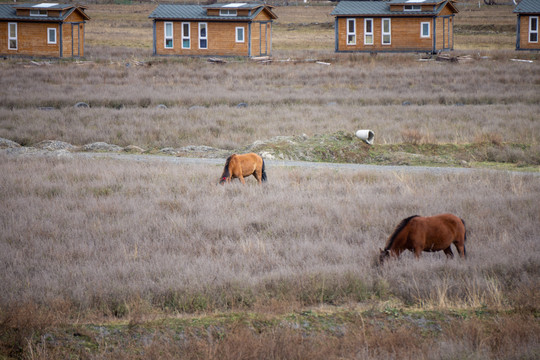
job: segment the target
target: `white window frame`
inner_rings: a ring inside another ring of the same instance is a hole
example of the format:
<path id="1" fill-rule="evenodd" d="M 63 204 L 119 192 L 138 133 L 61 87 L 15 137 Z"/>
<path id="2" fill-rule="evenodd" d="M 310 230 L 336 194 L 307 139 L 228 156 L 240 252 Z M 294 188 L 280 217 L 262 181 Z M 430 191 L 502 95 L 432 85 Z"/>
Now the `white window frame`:
<path id="1" fill-rule="evenodd" d="M 229 9 L 220 9 L 220 16 L 224 16 L 233 17 L 237 16 L 237 10 Z"/>
<path id="2" fill-rule="evenodd" d="M 431 29 L 430 22 L 422 22 L 420 23 L 421 27 L 420 32 L 420 37 L 423 38 L 430 38 L 431 36 Z M 427 34 L 424 34 L 424 25 L 427 25 Z"/>
<path id="3" fill-rule="evenodd" d="M 347 31 L 346 40 L 346 44 L 349 45 L 356 45 L 356 19 L 354 18 L 347 18 L 346 23 Z M 350 23 L 352 23 L 354 28 L 352 32 L 350 30 Z M 349 36 L 353 36 L 353 41 L 351 41 L 349 40 Z"/>
<path id="4" fill-rule="evenodd" d="M 531 43 L 538 43 L 538 38 L 539 30 L 538 32 L 539 22 L 539 17 L 537 16 L 530 16 L 529 19 L 529 23 L 528 42 Z M 533 23 L 533 19 L 537 20 L 536 21 L 536 28 L 534 31 L 532 28 Z M 532 34 L 536 34 L 536 41 L 531 41 L 531 36 Z"/>
<path id="5" fill-rule="evenodd" d="M 57 44 L 57 29 L 55 28 L 47 28 L 47 44 Z M 54 34 L 54 41 L 51 41 L 51 37 L 50 35 L 52 31 Z"/>
<path id="6" fill-rule="evenodd" d="M 404 5 L 404 10 L 405 12 L 412 11 L 421 11 L 421 5 Z"/>
<path id="7" fill-rule="evenodd" d="M 364 45 L 373 45 L 374 43 L 374 31 L 373 27 L 374 23 L 373 18 L 365 18 L 364 21 Z M 371 23 L 371 30 L 369 33 L 367 30 L 367 24 L 368 22 Z M 371 36 L 371 42 L 368 42 L 367 37 L 367 36 Z"/>
<path id="8" fill-rule="evenodd" d="M 164 25 L 164 48 L 167 49 L 173 49 L 174 47 L 174 26 L 173 22 L 165 22 Z M 171 32 L 171 36 L 167 36 L 167 26 L 170 25 Z M 171 40 L 171 46 L 167 46 L 167 40 Z"/>
<path id="9" fill-rule="evenodd" d="M 18 38 L 17 40 L 18 24 L 16 23 L 8 23 L 8 50 L 17 50 L 18 48 Z M 13 36 L 11 32 L 11 26 L 14 25 L 15 29 L 15 35 Z M 15 40 L 15 47 L 11 47 L 11 41 Z"/>
<path id="10" fill-rule="evenodd" d="M 391 45 L 391 19 L 389 18 L 382 18 L 381 21 L 381 44 L 384 45 Z M 388 30 L 386 33 L 384 30 L 384 24 L 387 20 L 388 24 Z M 389 39 L 388 43 L 384 41 L 385 34 L 386 35 L 388 35 Z"/>
<path id="11" fill-rule="evenodd" d="M 44 17 L 48 16 L 48 12 L 47 10 L 39 9 L 31 9 L 30 12 L 30 16 L 40 16 Z"/>
<path id="12" fill-rule="evenodd" d="M 199 49 L 208 49 L 208 24 L 206 23 L 199 23 L 198 26 L 198 36 L 199 40 L 198 45 L 199 45 Z M 201 30 L 203 26 L 204 24 L 205 32 L 206 32 L 205 36 L 201 36 Z M 206 40 L 206 45 L 205 47 L 201 47 L 201 40 Z"/>
<path id="13" fill-rule="evenodd" d="M 181 48 L 184 49 L 190 49 L 191 47 L 190 35 L 191 31 L 191 27 L 190 22 L 182 22 L 181 27 L 182 25 L 182 32 L 181 36 L 182 36 Z M 187 40 L 188 42 L 188 46 L 185 46 L 184 42 Z M 187 26 L 187 33 L 186 35 L 185 28 Z"/>
<path id="14" fill-rule="evenodd" d="M 236 27 L 235 30 L 235 34 L 236 42 L 239 43 L 244 43 L 245 41 L 245 28 L 243 27 Z M 240 41 L 238 34 L 240 29 L 242 34 L 242 38 Z"/>

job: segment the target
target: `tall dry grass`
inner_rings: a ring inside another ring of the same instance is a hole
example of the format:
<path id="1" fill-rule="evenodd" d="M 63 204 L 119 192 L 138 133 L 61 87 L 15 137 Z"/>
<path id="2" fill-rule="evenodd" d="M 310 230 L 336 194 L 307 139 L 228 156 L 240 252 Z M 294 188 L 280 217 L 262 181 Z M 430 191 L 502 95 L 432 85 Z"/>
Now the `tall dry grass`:
<path id="1" fill-rule="evenodd" d="M 245 62 L 216 66 L 199 59 L 162 60 L 147 66 L 96 63 L 87 65 L 59 64 L 42 67 L 26 67 L 13 63 L 0 63 L 0 136 L 25 144 L 32 144 L 49 139 L 61 140 L 79 145 L 95 141 L 105 141 L 123 146 L 132 144 L 144 147 L 176 147 L 195 144 L 231 149 L 280 135 L 310 135 L 362 128 L 372 129 L 381 143 L 401 143 L 403 130 L 414 130 L 435 143 L 470 143 L 481 137 L 499 133 L 503 141 L 538 144 L 538 79 L 531 75 L 539 65 L 509 62 L 507 58 L 499 60 L 476 60 L 470 64 L 453 65 L 436 62 L 422 63 L 413 55 L 401 55 L 373 58 L 346 55 L 330 67 L 314 64 L 277 64 L 266 66 Z M 91 105 L 91 109 L 74 109 L 73 104 L 83 100 Z M 156 109 L 157 104 L 166 104 L 169 108 L 165 110 Z M 40 111 L 37 107 L 55 107 L 52 111 Z M 236 108 L 238 103 L 247 103 L 249 108 Z"/>
<path id="2" fill-rule="evenodd" d="M 406 171 L 378 172 L 281 167 L 267 163 L 269 182 L 262 187 L 249 180 L 247 185 L 216 186 L 221 165 L 183 165 L 98 159 L 60 159 L 0 155 L 0 203 L 0 279 L 3 290 L 0 294 L 0 352 L 23 358 L 60 358 L 74 355 L 87 358 L 231 358 L 382 358 L 455 357 L 530 358 L 538 351 L 537 320 L 539 286 L 538 176 L 500 172 L 412 173 Z M 374 259 L 398 221 L 412 214 L 430 215 L 450 211 L 467 220 L 467 260 L 447 260 L 443 254 L 424 254 L 418 262 L 409 254 L 382 267 L 374 266 Z M 365 323 L 360 312 L 321 321 L 326 330 L 311 329 L 308 320 L 251 320 L 242 318 L 227 325 L 210 325 L 190 330 L 163 322 L 143 325 L 157 314 L 211 313 L 215 311 L 244 310 L 270 314 L 288 312 L 312 306 L 357 304 L 370 302 L 376 311 Z M 80 327 L 58 333 L 65 322 L 77 324 L 113 317 L 131 321 L 124 331 Z M 402 306 L 457 314 L 446 320 L 428 320 L 400 313 Z M 511 311 L 507 317 L 467 320 L 467 311 Z"/>
<path id="3" fill-rule="evenodd" d="M 411 174 L 406 172 L 382 174 L 362 172 L 270 167 L 268 186 L 215 186 L 221 167 L 211 166 L 126 163 L 112 160 L 64 160 L 1 157 L 1 199 L 4 209 L 0 214 L 2 281 L 4 290 L 0 296 L 2 306 L 31 302 L 47 306 L 59 300 L 72 304 L 79 311 L 100 311 L 108 315 L 127 316 L 131 305 L 141 301 L 166 311 L 188 311 L 248 308 L 277 299 L 307 305 L 396 297 L 405 303 L 426 306 L 453 306 L 530 307 L 533 300 L 520 295 L 527 289 L 538 289 L 538 196 L 540 185 L 537 176 L 484 172 L 448 175 Z M 446 261 L 442 254 L 426 255 L 419 262 L 407 257 L 381 269 L 373 266 L 373 259 L 399 220 L 412 214 L 429 215 L 450 211 L 465 219 L 468 229 L 468 261 Z"/>

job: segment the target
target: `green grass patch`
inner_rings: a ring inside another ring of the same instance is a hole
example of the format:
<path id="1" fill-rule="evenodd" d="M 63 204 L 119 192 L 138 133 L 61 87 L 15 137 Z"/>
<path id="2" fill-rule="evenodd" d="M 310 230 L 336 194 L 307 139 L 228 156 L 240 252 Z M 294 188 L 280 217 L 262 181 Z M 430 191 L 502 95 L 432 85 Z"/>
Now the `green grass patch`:
<path id="1" fill-rule="evenodd" d="M 442 166 L 457 167 L 477 167 L 506 170 L 540 171 L 540 147 L 527 144 L 492 142 L 487 141 L 483 142 L 463 144 L 439 144 L 425 143 L 377 144 L 371 146 L 364 143 L 352 134 L 340 131 L 332 134 L 316 135 L 312 137 L 302 136 L 278 137 L 252 147 L 251 151 L 266 152 L 279 159 L 321 162 L 352 163 L 380 165 Z M 239 149 L 244 152 L 247 148 Z"/>

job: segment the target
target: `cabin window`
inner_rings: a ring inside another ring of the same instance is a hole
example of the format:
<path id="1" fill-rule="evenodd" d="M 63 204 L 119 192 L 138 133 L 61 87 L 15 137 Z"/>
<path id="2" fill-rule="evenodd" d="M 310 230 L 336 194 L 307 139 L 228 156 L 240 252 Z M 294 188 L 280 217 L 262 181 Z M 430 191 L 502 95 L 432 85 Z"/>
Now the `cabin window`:
<path id="1" fill-rule="evenodd" d="M 56 28 L 48 28 L 47 31 L 47 43 L 50 44 L 55 44 L 57 43 L 56 38 Z"/>
<path id="2" fill-rule="evenodd" d="M 199 23 L 199 49 L 207 49 L 208 45 L 207 32 L 207 23 Z"/>
<path id="3" fill-rule="evenodd" d="M 356 43 L 356 19 L 347 19 L 347 45 L 355 45 Z"/>
<path id="4" fill-rule="evenodd" d="M 430 23 L 428 22 L 422 22 L 421 25 L 421 38 L 429 38 L 430 36 Z"/>
<path id="5" fill-rule="evenodd" d="M 404 11 L 421 11 L 421 6 L 419 5 L 404 5 Z"/>
<path id="6" fill-rule="evenodd" d="M 373 45 L 373 19 L 368 18 L 364 20 L 364 44 L 367 45 Z"/>
<path id="7" fill-rule="evenodd" d="M 239 43 L 243 43 L 244 41 L 244 27 L 236 27 L 236 42 Z"/>
<path id="8" fill-rule="evenodd" d="M 165 41 L 164 47 L 167 49 L 172 49 L 173 47 L 173 23 L 171 22 L 165 22 L 165 36 L 164 43 Z"/>
<path id="9" fill-rule="evenodd" d="M 390 45 L 391 43 L 391 19 L 389 18 L 383 18 L 382 21 L 382 44 L 385 45 Z"/>
<path id="10" fill-rule="evenodd" d="M 8 23 L 8 49 L 11 50 L 17 50 L 17 23 Z"/>
<path id="11" fill-rule="evenodd" d="M 33 9 L 35 10 L 30 10 L 30 16 L 46 16 L 48 15 L 48 11 L 47 10 L 39 9 Z"/>
<path id="12" fill-rule="evenodd" d="M 189 22 L 187 23 L 182 23 L 182 48 L 185 49 L 189 49 L 190 47 L 190 24 Z"/>
<path id="13" fill-rule="evenodd" d="M 225 9 L 220 9 L 220 16 L 237 16 L 237 10 Z"/>
<path id="14" fill-rule="evenodd" d="M 538 21 L 539 17 L 531 17 L 533 16 L 529 17 L 529 42 L 532 43 L 537 43 L 538 41 Z"/>

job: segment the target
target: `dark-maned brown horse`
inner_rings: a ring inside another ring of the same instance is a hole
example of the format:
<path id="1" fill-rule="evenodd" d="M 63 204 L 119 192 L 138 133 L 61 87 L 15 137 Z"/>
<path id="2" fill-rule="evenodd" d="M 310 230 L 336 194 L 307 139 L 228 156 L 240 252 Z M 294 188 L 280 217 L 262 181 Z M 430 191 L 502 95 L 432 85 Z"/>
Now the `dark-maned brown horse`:
<path id="1" fill-rule="evenodd" d="M 246 184 L 244 178 L 253 175 L 257 180 L 259 184 L 267 180 L 264 161 L 261 156 L 254 153 L 249 153 L 247 154 L 233 154 L 227 158 L 219 183 L 222 184 L 226 182 L 229 183 L 234 178 L 239 178 L 242 184 Z"/>
<path id="2" fill-rule="evenodd" d="M 466 236 L 465 221 L 452 214 L 441 214 L 436 216 L 426 217 L 422 217 L 415 215 L 405 219 L 400 222 L 386 243 L 385 249 L 380 251 L 379 263 L 381 263 L 387 258 L 391 256 L 398 258 L 403 251 L 408 250 L 413 251 L 416 257 L 419 258 L 422 251 L 431 252 L 440 251 L 444 251 L 448 258 L 453 258 L 453 253 L 451 249 L 451 244 L 455 245 L 461 257 L 465 259 L 466 253 L 465 246 Z"/>

